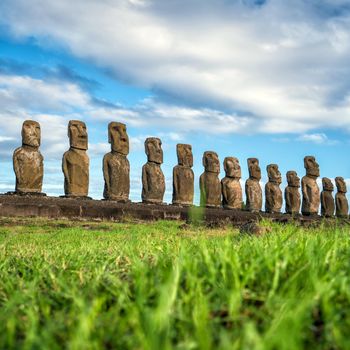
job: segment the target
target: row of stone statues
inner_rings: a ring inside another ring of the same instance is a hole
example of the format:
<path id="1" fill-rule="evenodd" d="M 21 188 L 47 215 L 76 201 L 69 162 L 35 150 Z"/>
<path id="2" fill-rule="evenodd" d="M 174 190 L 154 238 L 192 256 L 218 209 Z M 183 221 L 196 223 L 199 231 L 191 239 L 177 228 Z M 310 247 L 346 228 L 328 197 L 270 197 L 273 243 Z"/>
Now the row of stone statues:
<path id="1" fill-rule="evenodd" d="M 317 215 L 321 202 L 321 214 L 325 216 L 333 216 L 335 210 L 338 217 L 348 216 L 348 202 L 346 196 L 346 184 L 342 177 L 336 177 L 337 194 L 334 202 L 332 193 L 333 185 L 330 179 L 322 178 L 323 191 L 321 195 L 316 181 L 319 176 L 319 166 L 314 157 L 308 156 L 303 159 L 306 173 L 301 182 L 302 192 L 302 203 L 299 190 L 300 180 L 295 171 L 287 171 L 287 186 L 284 193 L 286 212 L 290 214 L 297 214 L 301 211 L 303 215 Z M 238 158 L 226 156 L 224 163 L 225 177 L 219 181 L 220 164 L 217 152 L 205 151 L 203 157 L 204 172 L 200 177 L 200 202 L 203 207 L 223 207 L 229 209 L 243 209 L 243 198 L 241 184 L 241 169 Z M 129 141 L 125 124 L 114 122 L 108 124 L 108 139 L 112 150 L 103 157 L 104 191 L 103 195 L 106 200 L 128 202 L 130 187 L 130 166 L 127 157 L 129 150 Z M 34 121 L 28 120 L 23 123 L 22 132 L 22 146 L 16 149 L 13 156 L 13 163 L 16 176 L 16 194 L 41 194 L 43 178 L 43 157 L 39 150 L 41 138 L 40 125 Z M 68 123 L 68 135 L 70 142 L 70 149 L 64 153 L 62 163 L 65 197 L 88 198 L 89 176 L 88 137 L 85 122 L 72 120 Z M 165 193 L 165 179 L 161 167 L 163 160 L 162 144 L 160 139 L 152 137 L 145 140 L 145 150 L 148 162 L 142 167 L 142 201 L 146 203 L 161 204 Z M 193 154 L 191 144 L 177 144 L 178 165 L 173 168 L 173 193 L 172 204 L 177 205 L 188 206 L 193 204 L 194 194 Z M 245 184 L 246 202 L 245 209 L 254 212 L 262 210 L 261 170 L 257 158 L 248 158 L 249 177 Z M 266 167 L 269 180 L 265 186 L 265 212 L 281 213 L 283 198 L 280 186 L 282 179 L 281 174 L 276 164 L 271 164 Z"/>

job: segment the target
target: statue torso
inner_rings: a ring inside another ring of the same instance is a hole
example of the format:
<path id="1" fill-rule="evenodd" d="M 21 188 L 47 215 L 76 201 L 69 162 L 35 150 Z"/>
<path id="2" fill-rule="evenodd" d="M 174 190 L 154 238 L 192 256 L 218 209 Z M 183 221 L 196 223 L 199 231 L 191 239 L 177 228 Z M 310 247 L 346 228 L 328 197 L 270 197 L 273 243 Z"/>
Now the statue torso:
<path id="1" fill-rule="evenodd" d="M 36 149 L 32 150 L 28 150 L 22 147 L 16 149 L 13 156 L 14 165 L 16 176 L 16 191 L 27 192 L 41 192 L 42 188 L 43 176 L 43 157 L 40 152 L 40 151 Z"/>
<path id="2" fill-rule="evenodd" d="M 223 205 L 229 208 L 240 209 L 242 208 L 242 190 L 241 185 L 239 179 L 232 178 L 228 177 L 226 177 L 221 180 L 222 185 L 223 201 Z"/>

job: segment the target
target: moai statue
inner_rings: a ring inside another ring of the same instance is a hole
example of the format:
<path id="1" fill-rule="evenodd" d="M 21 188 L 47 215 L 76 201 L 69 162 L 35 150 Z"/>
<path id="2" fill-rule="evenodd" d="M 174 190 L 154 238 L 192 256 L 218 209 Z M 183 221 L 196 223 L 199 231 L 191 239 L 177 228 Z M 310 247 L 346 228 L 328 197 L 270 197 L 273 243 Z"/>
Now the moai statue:
<path id="1" fill-rule="evenodd" d="M 280 213 L 282 206 L 282 192 L 280 188 L 280 185 L 282 181 L 282 177 L 277 164 L 271 164 L 267 166 L 267 171 L 269 180 L 265 186 L 265 211 L 269 213 Z"/>
<path id="2" fill-rule="evenodd" d="M 147 163 L 143 166 L 142 171 L 142 202 L 149 204 L 162 204 L 165 191 L 165 180 L 164 175 L 161 169 L 161 165 L 163 162 L 163 152 L 161 147 L 162 143 L 160 139 L 154 137 L 150 137 L 145 140 L 145 150 L 147 157 Z"/>
<path id="3" fill-rule="evenodd" d="M 301 198 L 299 189 L 300 187 L 300 179 L 295 171 L 288 171 L 287 174 L 287 179 L 288 185 L 285 189 L 285 203 L 286 213 L 293 215 L 298 214 L 299 214 L 300 210 L 301 202 Z"/>
<path id="4" fill-rule="evenodd" d="M 105 183 L 103 195 L 105 199 L 123 202 L 129 202 L 130 182 L 130 165 L 127 156 L 129 152 L 129 140 L 126 129 L 126 125 L 118 122 L 111 122 L 108 126 L 108 141 L 111 145 L 111 152 L 106 154 L 103 159 L 103 171 Z"/>
<path id="5" fill-rule="evenodd" d="M 336 177 L 335 180 L 337 191 L 335 198 L 336 208 L 336 216 L 339 217 L 348 217 L 348 213 L 349 209 L 347 197 L 346 198 L 347 187 L 343 177 Z"/>
<path id="6" fill-rule="evenodd" d="M 302 215 L 317 215 L 319 210 L 320 200 L 320 193 L 318 185 L 316 181 L 320 174 L 319 170 L 319 166 L 315 159 L 315 157 L 311 156 L 306 156 L 304 159 L 304 166 L 306 170 L 306 175 L 302 179 L 302 192 L 303 196 L 302 201 Z"/>
<path id="7" fill-rule="evenodd" d="M 220 168 L 220 164 L 218 156 L 216 152 L 210 151 L 206 151 L 203 155 L 202 161 L 205 171 L 201 174 L 200 179 L 200 202 L 201 206 L 212 207 L 221 207 L 221 184 L 219 178 Z"/>
<path id="8" fill-rule="evenodd" d="M 39 150 L 41 139 L 41 132 L 39 123 L 31 120 L 25 120 L 22 126 L 22 146 L 16 149 L 13 154 L 13 166 L 16 177 L 16 189 L 15 187 L 16 194 L 38 194 L 45 195 L 41 193 L 43 180 L 43 157 Z"/>
<path id="9" fill-rule="evenodd" d="M 172 202 L 174 205 L 178 205 L 189 206 L 193 204 L 194 192 L 194 173 L 192 169 L 193 161 L 192 146 L 188 144 L 177 144 L 177 152 L 178 164 L 173 169 L 173 195 Z"/>
<path id="10" fill-rule="evenodd" d="M 261 170 L 259 164 L 258 158 L 248 158 L 247 162 L 249 171 L 249 180 L 248 178 L 245 184 L 246 200 L 246 210 L 253 212 L 257 212 L 261 211 L 262 207 L 262 190 L 259 182 L 261 178 Z"/>
<path id="11" fill-rule="evenodd" d="M 224 208 L 231 209 L 242 209 L 242 190 L 240 182 L 241 176 L 241 169 L 238 158 L 232 157 L 226 157 L 224 160 L 224 168 L 226 176 L 221 180 L 222 196 L 222 203 Z"/>
<path id="12" fill-rule="evenodd" d="M 334 188 L 333 184 L 329 178 L 323 177 L 322 180 L 323 192 L 322 190 L 320 199 L 321 203 L 321 215 L 327 217 L 331 217 L 334 215 L 335 205 L 333 196 L 332 191 L 333 193 Z"/>
<path id="13" fill-rule="evenodd" d="M 89 158 L 86 152 L 88 148 L 88 138 L 86 126 L 84 122 L 76 120 L 70 120 L 68 126 L 68 135 L 70 143 L 70 149 L 64 153 L 62 161 L 62 168 L 64 175 L 64 188 L 66 197 L 86 197 L 87 199 L 89 184 Z"/>

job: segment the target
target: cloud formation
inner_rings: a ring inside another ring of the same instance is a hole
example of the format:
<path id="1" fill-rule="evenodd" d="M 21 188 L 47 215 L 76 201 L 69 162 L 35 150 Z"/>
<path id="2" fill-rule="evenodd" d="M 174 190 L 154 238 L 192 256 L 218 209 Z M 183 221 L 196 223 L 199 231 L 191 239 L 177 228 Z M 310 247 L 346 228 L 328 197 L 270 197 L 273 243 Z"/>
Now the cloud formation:
<path id="1" fill-rule="evenodd" d="M 2 145 L 0 153 L 10 158 L 11 151 L 18 144 L 22 122 L 26 119 L 34 119 L 41 123 L 42 131 L 43 151 L 49 159 L 59 157 L 67 147 L 67 124 L 70 119 L 82 119 L 91 123 L 107 123 L 113 119 L 125 122 L 128 126 L 141 129 L 149 125 L 157 125 L 156 135 L 171 141 L 180 141 L 184 132 L 198 131 L 210 133 L 227 133 L 247 130 L 250 125 L 249 119 L 223 113 L 219 111 L 205 108 L 199 109 L 168 104 L 151 99 L 144 100 L 134 107 L 126 108 L 120 105 L 104 102 L 95 98 L 79 84 L 68 80 L 49 79 L 45 77 L 41 79 L 26 75 L 0 74 L 0 119 L 2 123 L 0 138 Z M 142 135 L 131 137 L 131 147 L 136 150 L 143 149 L 143 140 L 148 136 L 142 130 Z M 101 154 L 109 148 L 105 143 L 92 143 L 90 149 L 92 155 Z M 166 130 L 171 126 L 171 131 Z M 224 123 L 229 120 L 229 124 Z"/>
<path id="2" fill-rule="evenodd" d="M 54 42 L 69 50 L 75 56 L 90 60 L 96 64 L 109 70 L 115 77 L 128 83 L 152 89 L 156 97 L 157 112 L 160 106 L 170 114 L 177 113 L 177 117 L 188 120 L 190 124 L 197 119 L 209 124 L 220 122 L 223 130 L 273 133 L 286 132 L 305 132 L 314 129 L 332 127 L 350 129 L 350 69 L 348 64 L 350 51 L 350 7 L 348 1 L 336 0 L 297 0 L 292 3 L 282 0 L 256 1 L 229 1 L 221 0 L 214 3 L 195 0 L 166 1 L 158 0 L 129 0 L 113 1 L 85 0 L 50 2 L 39 0 L 3 0 L 0 5 L 1 21 L 18 38 L 34 37 L 41 46 L 50 47 Z M 177 101 L 169 107 L 164 105 L 164 97 Z M 103 110 L 96 110 L 95 115 L 103 118 Z M 168 118 L 167 123 L 176 124 L 174 119 Z M 194 122 L 193 127 L 200 125 Z"/>
<path id="3" fill-rule="evenodd" d="M 311 134 L 306 134 L 300 135 L 297 139 L 297 141 L 310 142 L 317 144 L 324 144 L 333 145 L 337 143 L 337 141 L 335 140 L 330 140 L 326 134 L 322 133 L 313 133 Z"/>

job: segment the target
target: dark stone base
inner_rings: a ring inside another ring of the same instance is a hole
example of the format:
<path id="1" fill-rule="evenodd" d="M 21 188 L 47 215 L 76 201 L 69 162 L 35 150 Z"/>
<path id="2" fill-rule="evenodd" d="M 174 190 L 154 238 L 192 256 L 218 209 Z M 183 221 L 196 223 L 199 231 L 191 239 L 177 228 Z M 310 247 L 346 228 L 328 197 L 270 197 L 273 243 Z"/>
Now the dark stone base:
<path id="1" fill-rule="evenodd" d="M 166 206 L 168 204 L 166 203 L 161 201 L 151 200 L 142 200 L 142 204 L 149 205 L 162 205 Z"/>
<path id="2" fill-rule="evenodd" d="M 14 191 L 10 191 L 4 194 L 5 195 L 12 196 L 16 195 L 17 196 L 24 196 L 37 197 L 41 197 L 46 196 L 46 193 L 38 192 L 28 192 Z"/>
<path id="3" fill-rule="evenodd" d="M 109 201 L 117 203 L 131 203 L 131 200 L 127 199 L 119 199 L 109 198 L 100 199 L 103 201 Z"/>
<path id="4" fill-rule="evenodd" d="M 318 215 L 310 217 L 305 217 L 300 215 L 278 214 L 270 214 L 262 212 L 254 213 L 237 209 L 210 208 L 206 208 L 194 206 L 190 207 L 186 207 L 170 205 L 135 203 L 121 203 L 113 201 L 99 200 L 93 200 L 86 197 L 81 198 L 73 197 L 65 198 L 59 197 L 37 196 L 25 196 L 12 194 L 14 195 L 0 195 L 0 216 L 7 217 L 37 217 L 60 218 L 87 220 L 105 220 L 120 221 L 126 219 L 131 219 L 147 221 L 158 220 L 177 220 L 199 222 L 205 222 L 210 225 L 232 224 L 236 226 L 240 226 L 249 222 L 258 221 L 265 218 L 277 222 L 285 223 L 292 222 L 297 222 L 307 226 L 311 224 L 321 222 L 322 218 Z"/>
<path id="5" fill-rule="evenodd" d="M 67 195 L 63 195 L 59 197 L 62 198 L 71 199 L 78 200 L 92 200 L 92 198 L 88 196 L 83 196 Z"/>
<path id="6" fill-rule="evenodd" d="M 178 207 L 184 207 L 189 208 L 187 207 L 192 207 L 195 206 L 191 203 L 184 203 L 176 202 L 172 202 L 171 206 L 172 205 Z"/>

